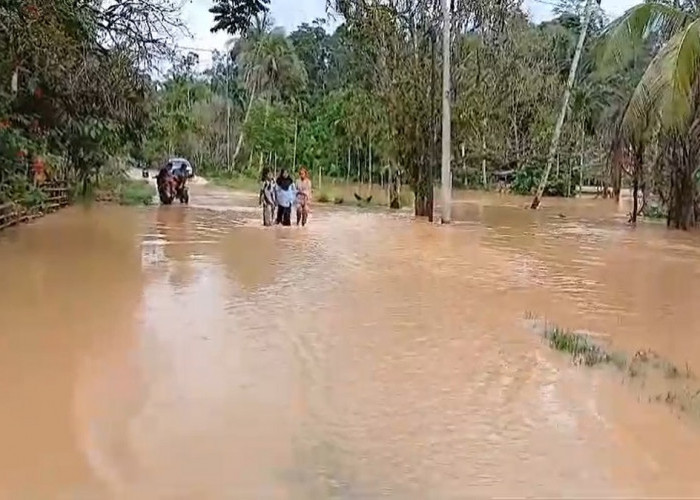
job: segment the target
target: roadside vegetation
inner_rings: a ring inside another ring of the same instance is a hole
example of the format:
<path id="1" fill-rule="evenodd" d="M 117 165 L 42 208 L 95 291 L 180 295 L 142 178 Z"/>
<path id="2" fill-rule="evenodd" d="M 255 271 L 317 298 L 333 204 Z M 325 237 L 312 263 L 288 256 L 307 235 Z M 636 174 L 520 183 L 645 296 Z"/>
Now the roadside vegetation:
<path id="1" fill-rule="evenodd" d="M 123 205 L 129 205 L 133 206 L 144 205 L 150 205 L 152 204 L 157 193 L 155 187 L 146 180 L 137 180 L 127 179 L 120 187 L 118 192 L 119 196 L 119 203 Z"/>
<path id="2" fill-rule="evenodd" d="M 99 7 L 62 0 L 9 0 L 0 7 L 0 74 L 6 75 L 0 84 L 0 200 L 20 198 L 32 185 L 37 160 L 52 177 L 64 179 L 86 194 L 110 160 L 117 158 L 159 166 L 171 155 L 188 157 L 200 174 L 233 187 L 248 186 L 265 166 L 273 169 L 307 167 L 319 189 L 319 201 L 350 203 L 355 199 L 334 192 L 339 184 L 369 186 L 361 196 L 376 202 L 386 190 L 394 207 L 412 203 L 417 216 L 431 216 L 439 163 L 441 78 L 441 14 L 428 0 L 390 0 L 377 4 L 358 0 L 328 1 L 328 9 L 339 23 L 333 31 L 325 18 L 304 24 L 287 34 L 268 15 L 269 0 L 215 0 L 213 30 L 229 33 L 231 42 L 216 53 L 172 50 L 174 38 L 184 31 L 178 1 L 146 0 L 137 11 L 120 2 Z M 575 196 L 583 185 L 600 186 L 603 193 L 619 197 L 622 187 L 633 189 L 635 202 L 631 218 L 664 216 L 669 227 L 690 229 L 700 221 L 697 127 L 699 115 L 700 20 L 693 2 L 642 2 L 620 19 L 610 20 L 595 4 L 589 25 L 582 22 L 585 0 L 556 1 L 553 20 L 538 24 L 529 19 L 520 1 L 454 2 L 452 52 L 452 170 L 455 187 L 493 189 L 501 178 L 508 178 L 512 193 L 533 194 L 545 173 L 549 147 L 581 30 L 588 32 L 544 194 L 551 196 Z M 169 68 L 162 78 L 152 79 L 158 68 Z M 213 64 L 201 66 L 203 56 Z"/>

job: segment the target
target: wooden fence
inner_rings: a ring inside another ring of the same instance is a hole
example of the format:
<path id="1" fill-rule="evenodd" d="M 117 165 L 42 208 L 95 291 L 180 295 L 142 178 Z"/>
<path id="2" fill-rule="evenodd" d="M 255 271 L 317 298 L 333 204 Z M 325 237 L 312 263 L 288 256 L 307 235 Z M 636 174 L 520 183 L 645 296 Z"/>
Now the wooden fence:
<path id="1" fill-rule="evenodd" d="M 46 214 L 54 212 L 66 206 L 70 203 L 70 197 L 71 189 L 66 183 L 56 182 L 52 182 L 44 185 L 40 188 L 45 197 L 42 203 L 29 208 L 23 206 L 12 202 L 0 205 L 0 230 L 41 217 Z"/>

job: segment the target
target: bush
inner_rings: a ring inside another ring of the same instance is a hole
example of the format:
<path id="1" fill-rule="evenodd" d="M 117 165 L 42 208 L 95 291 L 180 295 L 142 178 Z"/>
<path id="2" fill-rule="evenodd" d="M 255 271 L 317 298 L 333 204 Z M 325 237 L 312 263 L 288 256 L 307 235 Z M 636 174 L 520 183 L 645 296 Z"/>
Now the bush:
<path id="1" fill-rule="evenodd" d="M 651 206 L 645 207 L 643 215 L 647 218 L 652 219 L 658 220 L 667 218 L 667 213 L 664 208 L 659 205 L 649 205 Z"/>
<path id="2" fill-rule="evenodd" d="M 135 206 L 138 205 L 152 205 L 156 192 L 155 188 L 146 180 L 126 180 L 118 187 L 118 200 L 121 205 Z"/>
<path id="3" fill-rule="evenodd" d="M 555 167 L 551 170 L 545 190 L 544 195 L 554 197 L 562 197 L 573 196 L 577 193 L 579 175 L 577 167 L 572 170 L 570 180 L 568 167 L 562 166 L 559 171 L 558 176 Z M 511 190 L 514 194 L 525 195 L 534 195 L 545 169 L 543 165 L 527 165 L 516 171 L 514 179 L 511 185 Z"/>

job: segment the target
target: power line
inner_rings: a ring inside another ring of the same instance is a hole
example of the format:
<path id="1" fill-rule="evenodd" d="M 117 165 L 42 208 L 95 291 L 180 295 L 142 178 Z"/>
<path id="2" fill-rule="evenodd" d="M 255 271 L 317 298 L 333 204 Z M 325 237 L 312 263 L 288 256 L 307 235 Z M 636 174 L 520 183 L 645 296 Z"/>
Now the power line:
<path id="1" fill-rule="evenodd" d="M 195 52 L 210 52 L 208 53 L 222 52 L 221 50 L 217 49 L 210 49 L 206 48 L 194 47 L 182 46 L 176 45 L 175 48 L 177 50 L 187 50 Z"/>
<path id="2" fill-rule="evenodd" d="M 555 7 L 564 8 L 567 6 L 565 4 L 552 2 L 545 0 L 530 0 L 530 2 L 535 3 L 551 6 Z"/>

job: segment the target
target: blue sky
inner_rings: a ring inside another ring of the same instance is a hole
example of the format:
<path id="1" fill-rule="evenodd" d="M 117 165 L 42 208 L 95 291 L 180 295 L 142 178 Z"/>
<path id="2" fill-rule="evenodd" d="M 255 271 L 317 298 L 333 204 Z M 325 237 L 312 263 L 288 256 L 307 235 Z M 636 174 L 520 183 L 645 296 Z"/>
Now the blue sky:
<path id="1" fill-rule="evenodd" d="M 213 23 L 213 18 L 208 11 L 211 5 L 211 0 L 190 0 L 183 9 L 183 17 L 193 35 L 192 39 L 183 38 L 178 45 L 185 47 L 194 47 L 211 50 L 223 48 L 229 36 L 225 34 L 211 34 L 209 30 Z M 281 25 L 290 31 L 303 22 L 310 22 L 316 18 L 326 16 L 325 9 L 326 0 L 271 0 L 271 7 L 272 15 L 277 25 Z M 536 21 L 545 20 L 551 16 L 551 5 L 556 0 L 544 0 L 544 4 L 536 0 L 524 0 L 525 6 Z M 627 9 L 642 0 L 602 0 L 602 6 L 610 16 L 620 15 Z M 206 52 L 200 52 L 200 65 L 206 67 L 211 59 L 210 55 Z"/>

